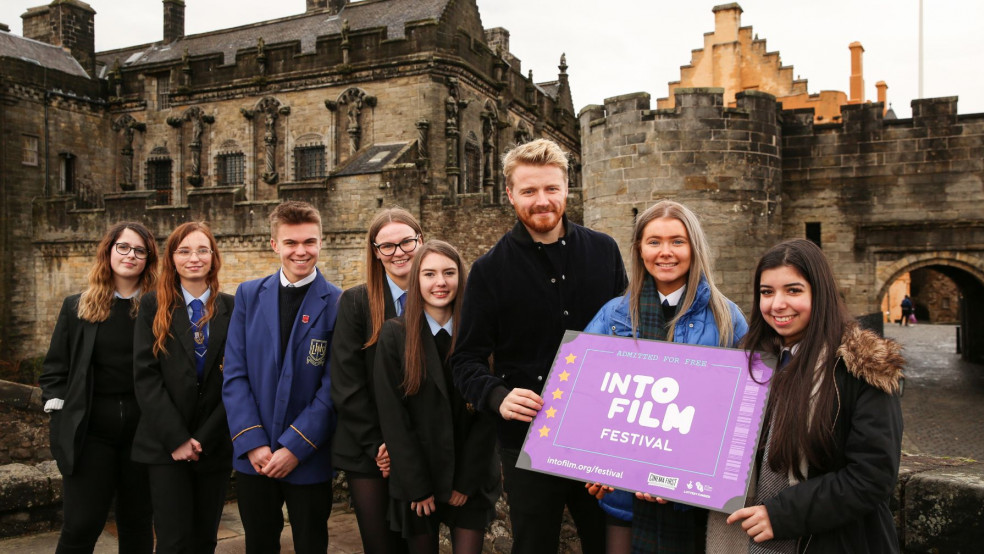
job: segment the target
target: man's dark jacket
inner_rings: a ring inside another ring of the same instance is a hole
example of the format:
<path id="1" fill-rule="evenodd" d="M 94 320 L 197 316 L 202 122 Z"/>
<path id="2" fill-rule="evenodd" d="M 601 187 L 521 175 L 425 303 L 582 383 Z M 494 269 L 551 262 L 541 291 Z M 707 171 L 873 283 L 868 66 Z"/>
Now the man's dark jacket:
<path id="1" fill-rule="evenodd" d="M 557 270 L 545 251 L 548 247 L 534 241 L 520 221 L 488 252 L 475 262 L 468 277 L 459 333 L 452 360 L 454 382 L 468 401 L 478 408 L 498 414 L 499 405 L 512 388 L 526 388 L 540 394 L 565 330 L 582 330 L 604 303 L 624 292 L 627 282 L 624 266 L 616 243 L 611 237 L 570 222 L 564 217 L 565 232 L 557 243 L 561 251 L 562 269 Z M 520 448 L 530 424 L 498 418 L 498 435 L 503 448 Z"/>

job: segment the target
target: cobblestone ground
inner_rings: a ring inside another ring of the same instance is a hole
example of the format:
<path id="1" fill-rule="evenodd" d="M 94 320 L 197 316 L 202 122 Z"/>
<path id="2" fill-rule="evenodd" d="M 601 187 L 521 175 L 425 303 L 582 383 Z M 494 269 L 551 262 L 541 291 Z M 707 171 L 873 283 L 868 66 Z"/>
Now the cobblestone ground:
<path id="1" fill-rule="evenodd" d="M 885 335 L 902 343 L 905 348 L 903 353 L 907 361 L 905 390 L 902 400 L 904 423 L 903 450 L 908 453 L 952 457 L 962 457 L 984 461 L 984 366 L 963 361 L 956 352 L 956 327 L 952 325 L 917 324 L 913 326 L 886 325 Z"/>

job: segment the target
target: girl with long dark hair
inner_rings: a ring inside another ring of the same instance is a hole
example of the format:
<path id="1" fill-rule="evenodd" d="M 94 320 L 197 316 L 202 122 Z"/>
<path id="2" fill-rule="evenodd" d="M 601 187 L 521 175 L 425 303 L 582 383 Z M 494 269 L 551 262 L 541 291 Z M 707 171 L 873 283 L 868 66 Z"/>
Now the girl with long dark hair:
<path id="1" fill-rule="evenodd" d="M 413 215 L 401 208 L 389 208 L 379 212 L 370 223 L 365 242 L 365 283 L 345 291 L 341 296 L 332 344 L 331 363 L 331 396 L 337 412 L 338 422 L 333 442 L 332 462 L 334 467 L 345 471 L 364 549 L 367 554 L 380 554 L 405 551 L 406 546 L 400 535 L 391 531 L 387 519 L 390 500 L 386 478 L 389 474 L 389 458 L 379 426 L 372 373 L 377 341 L 384 321 L 402 314 L 405 306 L 412 262 L 423 239 L 422 227 Z"/>
<path id="2" fill-rule="evenodd" d="M 392 528 L 400 531 L 414 553 L 438 553 L 439 524 L 443 523 L 451 529 L 452 548 L 455 553 L 479 554 L 482 550 L 485 529 L 491 520 L 499 493 L 500 470 L 495 451 L 495 422 L 491 415 L 477 412 L 466 402 L 452 382 L 449 357 L 453 349 L 467 272 L 455 247 L 441 241 L 429 241 L 420 248 L 412 266 L 405 314 L 401 317 L 387 321 L 381 329 L 374 372 L 381 428 L 391 459 L 390 492 L 390 520 Z"/>
<path id="3" fill-rule="evenodd" d="M 756 350 L 779 360 L 772 381 L 755 473 L 757 480 L 749 505 L 728 516 L 729 529 L 710 523 L 707 546 L 723 552 L 899 552 L 895 526 L 889 505 L 899 470 L 902 433 L 902 419 L 898 389 L 904 363 L 896 343 L 861 328 L 850 317 L 839 294 L 830 265 L 820 248 L 810 241 L 795 238 L 774 246 L 759 260 L 754 279 L 755 307 L 743 345 L 751 353 Z"/>
<path id="4" fill-rule="evenodd" d="M 687 206 L 664 199 L 637 216 L 633 234 L 630 281 L 627 293 L 607 303 L 587 326 L 585 332 L 712 346 L 735 347 L 748 328 L 745 319 L 738 307 L 717 290 L 711 274 L 709 247 L 697 216 Z M 589 483 L 589 492 L 601 497 L 601 505 L 608 515 L 607 552 L 699 552 L 703 550 L 707 511 L 637 493 L 636 498 L 624 491 L 609 492 L 611 488 Z"/>
<path id="5" fill-rule="evenodd" d="M 206 223 L 190 222 L 178 226 L 167 239 L 156 290 L 143 296 L 135 333 L 134 362 L 136 396 L 142 410 L 152 416 L 141 419 L 134 442 L 133 455 L 135 460 L 148 464 L 158 553 L 178 552 L 213 553 L 217 543 L 217 532 L 232 465 L 232 447 L 221 396 L 223 352 L 234 301 L 231 295 L 220 292 L 218 275 L 222 265 L 215 239 Z"/>
<path id="6" fill-rule="evenodd" d="M 91 552 L 105 524 L 112 501 L 116 497 L 115 516 L 121 552 L 150 553 L 153 547 L 150 497 L 146 466 L 131 460 L 131 448 L 141 412 L 134 395 L 133 358 L 134 319 L 138 316 L 140 294 L 152 291 L 156 281 L 157 246 L 150 231 L 141 223 L 123 222 L 111 227 L 98 243 L 95 263 L 89 272 L 85 291 L 64 299 L 39 379 L 45 411 L 51 413 L 51 449 L 63 477 L 63 524 L 56 553 Z"/>

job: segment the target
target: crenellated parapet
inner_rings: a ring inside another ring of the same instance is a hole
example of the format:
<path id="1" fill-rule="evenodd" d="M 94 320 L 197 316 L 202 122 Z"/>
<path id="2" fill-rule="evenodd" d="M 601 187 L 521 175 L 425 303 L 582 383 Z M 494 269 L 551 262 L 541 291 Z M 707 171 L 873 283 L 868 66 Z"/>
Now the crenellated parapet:
<path id="1" fill-rule="evenodd" d="M 686 204 L 700 216 L 716 255 L 716 275 L 727 295 L 736 301 L 751 300 L 746 283 L 750 265 L 763 248 L 778 239 L 781 228 L 781 152 L 782 129 L 775 97 L 751 90 L 737 95 L 734 109 L 724 105 L 722 88 L 677 89 L 674 108 L 651 110 L 649 94 L 637 93 L 608 98 L 603 105 L 586 106 L 579 115 L 581 126 L 585 224 L 615 236 L 627 258 L 635 216 L 660 199 L 672 199 Z"/>

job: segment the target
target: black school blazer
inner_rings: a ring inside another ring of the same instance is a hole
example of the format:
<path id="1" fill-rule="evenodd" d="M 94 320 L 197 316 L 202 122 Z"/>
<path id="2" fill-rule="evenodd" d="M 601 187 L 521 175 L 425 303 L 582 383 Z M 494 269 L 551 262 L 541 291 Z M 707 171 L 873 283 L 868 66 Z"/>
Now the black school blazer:
<path id="1" fill-rule="evenodd" d="M 337 425 L 332 446 L 332 465 L 337 469 L 374 474 L 378 473 L 375 457 L 383 440 L 379 425 L 373 382 L 373 365 L 377 345 L 362 348 L 371 336 L 372 331 L 369 301 L 366 284 L 361 284 L 345 291 L 340 298 L 332 343 L 330 375 L 331 379 L 331 398 L 337 413 Z M 383 288 L 384 294 L 385 320 L 396 316 L 394 303 L 388 284 L 384 281 Z"/>
<path id="2" fill-rule="evenodd" d="M 172 307 L 171 335 L 166 342 L 167 353 L 155 358 L 153 354 L 154 335 L 151 328 L 158 309 L 156 291 L 143 296 L 134 335 L 135 394 L 142 413 L 133 442 L 133 461 L 151 464 L 177 463 L 171 457 L 171 452 L 190 438 L 194 438 L 202 444 L 203 452 L 195 466 L 196 471 L 232 471 L 232 446 L 221 394 L 223 377 L 222 370 L 226 338 L 235 297 L 219 292 L 215 304 L 216 313 L 208 322 L 209 337 L 202 385 L 197 382 L 194 347 L 191 326 L 183 298 L 179 293 L 179 305 Z"/>
<path id="3" fill-rule="evenodd" d="M 63 475 L 72 475 L 78 454 L 81 450 L 92 393 L 92 378 L 89 370 L 99 324 L 81 320 L 78 316 L 78 305 L 81 294 L 75 294 L 64 299 L 53 333 L 49 349 L 44 359 L 42 373 L 39 379 L 43 403 L 56 397 L 65 400 L 63 409 L 52 412 L 50 422 L 50 447 L 59 469 Z"/>
<path id="4" fill-rule="evenodd" d="M 447 388 L 445 376 L 449 368 L 441 363 L 435 342 L 425 321 L 423 325 L 426 376 L 417 394 L 405 398 L 401 389 L 404 372 L 405 327 L 402 317 L 385 321 L 379 338 L 374 369 L 376 395 L 381 427 L 391 460 L 390 491 L 392 498 L 408 501 L 421 500 L 433 494 L 438 502 L 447 502 L 454 490 L 471 497 L 484 496 L 490 505 L 494 505 L 499 495 L 500 471 L 499 461 L 495 453 L 496 429 L 492 414 L 471 410 L 456 387 Z"/>

